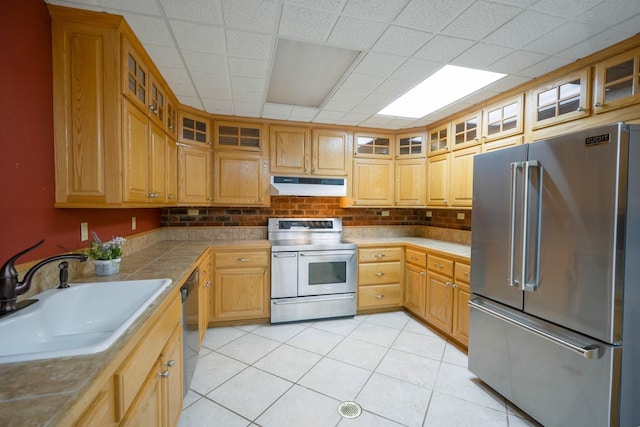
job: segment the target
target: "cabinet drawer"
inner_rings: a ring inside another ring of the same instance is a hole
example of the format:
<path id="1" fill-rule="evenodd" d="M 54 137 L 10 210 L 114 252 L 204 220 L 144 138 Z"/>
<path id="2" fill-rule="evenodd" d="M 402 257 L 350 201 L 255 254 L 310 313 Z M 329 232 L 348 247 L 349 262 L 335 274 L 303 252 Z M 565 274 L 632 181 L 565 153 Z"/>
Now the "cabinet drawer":
<path id="1" fill-rule="evenodd" d="M 265 251 L 257 251 L 253 252 L 218 252 L 214 254 L 214 260 L 215 268 L 228 267 L 268 267 L 270 260 L 269 253 Z"/>
<path id="2" fill-rule="evenodd" d="M 427 259 L 428 263 L 427 265 L 428 269 L 453 278 L 453 272 L 454 262 L 448 259 L 433 255 L 428 255 Z"/>
<path id="3" fill-rule="evenodd" d="M 459 262 L 455 262 L 455 273 L 454 277 L 456 283 L 463 284 L 470 284 L 470 266 L 471 265 Z"/>
<path id="4" fill-rule="evenodd" d="M 418 251 L 410 249 L 406 249 L 406 262 L 422 267 L 426 267 L 427 263 L 427 256 L 425 252 Z"/>
<path id="5" fill-rule="evenodd" d="M 402 288 L 400 284 L 388 284 L 386 285 L 379 285 L 360 287 L 358 290 L 358 308 L 374 308 L 386 306 L 400 306 L 402 303 Z"/>
<path id="6" fill-rule="evenodd" d="M 402 254 L 402 248 L 398 247 L 396 248 L 369 248 L 359 249 L 359 262 L 372 262 L 395 261 L 400 261 Z"/>
<path id="7" fill-rule="evenodd" d="M 358 283 L 362 285 L 387 284 L 392 283 L 399 283 L 401 280 L 401 269 L 400 262 L 387 262 L 383 263 L 360 264 L 358 270 L 359 274 Z"/>
<path id="8" fill-rule="evenodd" d="M 167 310 L 149 333 L 138 345 L 114 376 L 116 411 L 116 418 L 119 422 L 127 412 L 153 367 L 156 363 L 159 356 L 176 325 L 181 319 L 181 299 L 177 296 L 167 309 Z"/>

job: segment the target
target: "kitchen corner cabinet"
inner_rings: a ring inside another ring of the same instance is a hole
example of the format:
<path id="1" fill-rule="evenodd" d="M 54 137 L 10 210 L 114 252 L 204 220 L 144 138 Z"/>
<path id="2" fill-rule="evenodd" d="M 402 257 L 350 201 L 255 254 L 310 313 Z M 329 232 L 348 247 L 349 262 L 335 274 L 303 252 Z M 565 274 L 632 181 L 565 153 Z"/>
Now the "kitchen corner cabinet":
<path id="1" fill-rule="evenodd" d="M 426 252 L 414 249 L 405 248 L 405 279 L 404 306 L 411 312 L 424 320 L 426 314 L 426 262 L 427 256 Z"/>
<path id="2" fill-rule="evenodd" d="M 213 148 L 217 150 L 241 150 L 263 152 L 266 145 L 267 131 L 265 125 L 247 122 L 223 121 L 216 120 L 214 123 L 214 139 Z"/>
<path id="3" fill-rule="evenodd" d="M 351 205 L 357 207 L 391 207 L 394 203 L 394 174 L 393 161 L 389 159 L 356 158 L 353 162 L 353 170 L 351 186 L 352 198 Z"/>
<path id="4" fill-rule="evenodd" d="M 211 249 L 207 249 L 204 254 L 202 260 L 198 265 L 199 273 L 198 277 L 199 281 L 198 286 L 199 290 L 198 305 L 198 320 L 199 342 L 201 348 L 208 326 L 209 318 L 209 305 L 213 297 L 213 254 Z"/>
<path id="5" fill-rule="evenodd" d="M 450 153 L 447 153 L 427 158 L 427 207 L 449 207 L 449 190 L 450 168 Z"/>
<path id="6" fill-rule="evenodd" d="M 426 163 L 424 158 L 416 158 L 410 159 L 395 160 L 395 206 L 402 207 L 426 207 Z"/>
<path id="7" fill-rule="evenodd" d="M 359 313 L 367 310 L 389 308 L 400 308 L 403 302 L 402 281 L 402 247 L 372 247 L 370 248 L 359 248 L 358 253 L 358 297 L 357 308 Z"/>
<path id="8" fill-rule="evenodd" d="M 237 250 L 214 250 L 214 271 L 213 292 L 210 296 L 210 302 L 209 323 L 214 325 L 224 321 L 265 320 L 270 316 L 270 250 L 253 250 L 249 249 L 241 252 Z"/>
<path id="9" fill-rule="evenodd" d="M 311 172 L 313 175 L 326 176 L 346 176 L 350 173 L 352 142 L 351 134 L 345 131 L 337 129 L 313 129 L 311 135 L 312 139 L 311 160 Z"/>
<path id="10" fill-rule="evenodd" d="M 208 147 L 212 145 L 211 120 L 206 116 L 197 112 L 197 110 L 192 110 L 182 106 L 178 113 L 178 141 L 185 144 L 189 144 L 197 146 L 206 146 Z"/>
<path id="11" fill-rule="evenodd" d="M 397 159 L 404 159 L 416 157 L 421 158 L 426 157 L 426 136 L 424 132 L 414 132 L 410 133 L 399 134 L 395 136 L 396 145 L 395 154 Z"/>
<path id="12" fill-rule="evenodd" d="M 469 332 L 469 310 L 468 303 L 471 295 L 470 286 L 470 268 L 469 264 L 456 261 L 454 268 L 453 299 L 453 313 L 452 336 L 461 343 L 468 346 Z"/>
<path id="13" fill-rule="evenodd" d="M 207 206 L 211 205 L 213 199 L 212 195 L 211 172 L 212 163 L 211 158 L 211 150 L 207 147 L 200 147 L 178 144 L 178 204 L 190 206 Z"/>
<path id="14" fill-rule="evenodd" d="M 214 159 L 213 176 L 214 188 L 214 196 L 213 203 L 226 206 L 270 206 L 270 190 L 268 166 L 268 162 L 261 153 L 225 151 L 215 151 L 213 155 Z"/>
<path id="15" fill-rule="evenodd" d="M 595 70 L 594 101 L 594 112 L 597 114 L 640 103 L 640 48 L 636 48 L 596 64 Z"/>
<path id="16" fill-rule="evenodd" d="M 175 204 L 167 200 L 166 165 L 165 102 L 170 92 L 131 29 L 120 16 L 48 5 L 52 21 L 53 78 L 54 95 L 54 146 L 56 175 L 56 207 L 140 207 Z"/>
<path id="17" fill-rule="evenodd" d="M 467 208 L 472 206 L 473 166 L 473 157 L 481 152 L 482 147 L 478 145 L 454 151 L 453 152 L 427 158 L 427 207 L 454 207 Z"/>

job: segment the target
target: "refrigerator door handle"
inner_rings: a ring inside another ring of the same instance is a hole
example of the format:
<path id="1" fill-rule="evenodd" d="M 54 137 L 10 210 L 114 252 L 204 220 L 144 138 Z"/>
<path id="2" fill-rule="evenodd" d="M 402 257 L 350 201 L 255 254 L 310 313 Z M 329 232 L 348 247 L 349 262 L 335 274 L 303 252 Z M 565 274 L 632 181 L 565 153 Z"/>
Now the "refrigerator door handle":
<path id="1" fill-rule="evenodd" d="M 510 164 L 511 179 L 510 192 L 510 236 L 509 265 L 509 275 L 508 282 L 510 286 L 516 287 L 520 287 L 520 280 L 515 278 L 515 263 L 516 241 L 516 209 L 517 177 L 517 170 L 523 167 L 523 162 L 514 162 Z"/>
<path id="2" fill-rule="evenodd" d="M 537 160 L 530 160 L 523 163 L 524 172 L 523 211 L 522 248 L 522 263 L 521 290 L 526 291 L 533 292 L 539 287 L 539 259 L 540 235 L 542 196 L 542 167 Z M 539 168 L 539 186 L 537 207 L 538 211 L 536 217 L 535 250 L 533 266 L 529 266 L 530 233 L 530 222 L 531 216 L 529 198 L 529 186 L 531 178 L 530 171 L 532 167 Z M 528 274 L 532 268 L 529 267 L 533 267 L 533 278 L 532 282 L 528 282 Z"/>
<path id="3" fill-rule="evenodd" d="M 547 340 L 557 344 L 578 354 L 588 359 L 598 359 L 600 356 L 600 349 L 599 345 L 595 343 L 587 345 L 582 345 L 571 342 L 563 338 L 538 328 L 533 327 L 510 316 L 506 313 L 502 313 L 487 307 L 476 299 L 468 301 L 468 305 L 472 308 L 482 312 L 533 333 Z"/>

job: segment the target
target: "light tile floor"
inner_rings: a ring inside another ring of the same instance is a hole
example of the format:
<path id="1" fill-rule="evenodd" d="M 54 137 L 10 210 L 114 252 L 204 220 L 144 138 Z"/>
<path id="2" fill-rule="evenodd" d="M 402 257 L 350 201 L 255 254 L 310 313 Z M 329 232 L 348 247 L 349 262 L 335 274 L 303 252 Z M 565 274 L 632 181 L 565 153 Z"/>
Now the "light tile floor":
<path id="1" fill-rule="evenodd" d="M 194 377 L 184 403 L 179 426 L 206 426 L 319 427 L 338 426 L 342 427 L 415 426 L 453 427 L 458 426 L 505 427 L 538 425 L 481 382 L 467 370 L 467 355 L 405 312 L 392 312 L 345 319 L 278 325 L 258 325 L 212 328 L 207 331 Z M 362 414 L 356 419 L 342 418 L 336 409 L 342 401 L 355 401 L 364 408 Z"/>

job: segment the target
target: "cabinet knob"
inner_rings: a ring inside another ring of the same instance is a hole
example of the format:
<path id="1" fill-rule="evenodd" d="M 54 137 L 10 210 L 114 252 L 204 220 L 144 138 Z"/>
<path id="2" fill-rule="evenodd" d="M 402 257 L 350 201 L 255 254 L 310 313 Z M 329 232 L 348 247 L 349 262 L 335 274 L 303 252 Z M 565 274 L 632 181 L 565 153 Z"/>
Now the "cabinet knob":
<path id="1" fill-rule="evenodd" d="M 596 107 L 601 107 L 602 105 L 602 103 L 598 101 L 598 103 L 597 101 L 594 105 L 594 107 L 598 108 Z"/>
<path id="2" fill-rule="evenodd" d="M 176 197 L 175 196 L 171 194 L 166 197 L 170 200 L 172 200 Z"/>
<path id="3" fill-rule="evenodd" d="M 384 296 L 383 294 L 377 294 L 376 297 L 377 299 L 381 299 L 385 297 Z"/>
<path id="4" fill-rule="evenodd" d="M 171 367 L 175 366 L 175 360 L 172 359 L 167 362 L 166 361 L 166 365 L 169 367 Z"/>
<path id="5" fill-rule="evenodd" d="M 451 284 L 451 282 L 447 282 L 449 281 L 445 282 L 445 286 L 450 286 Z"/>
<path id="6" fill-rule="evenodd" d="M 163 378 L 168 378 L 170 376 L 170 372 L 167 370 L 163 371 L 158 375 Z"/>
<path id="7" fill-rule="evenodd" d="M 425 274 L 424 270 L 423 272 L 422 270 L 419 274 L 422 276 L 426 275 Z"/>
<path id="8" fill-rule="evenodd" d="M 578 107 L 576 111 L 581 112 L 585 111 L 584 107 Z"/>
<path id="9" fill-rule="evenodd" d="M 457 288 L 458 287 L 457 284 L 454 283 L 452 286 L 453 288 Z"/>
<path id="10" fill-rule="evenodd" d="M 205 287 L 210 287 L 211 283 L 211 281 L 207 281 L 205 285 Z"/>
<path id="11" fill-rule="evenodd" d="M 464 272 L 464 276 L 469 277 L 469 272 Z"/>

